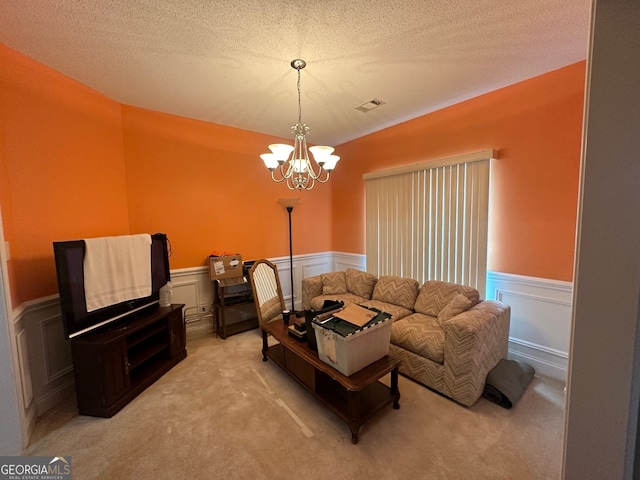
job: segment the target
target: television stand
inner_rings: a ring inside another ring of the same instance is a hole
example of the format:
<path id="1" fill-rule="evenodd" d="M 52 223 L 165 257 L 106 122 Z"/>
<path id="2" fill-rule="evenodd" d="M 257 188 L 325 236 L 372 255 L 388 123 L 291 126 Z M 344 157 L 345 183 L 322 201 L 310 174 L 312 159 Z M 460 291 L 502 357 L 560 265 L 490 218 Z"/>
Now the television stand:
<path id="1" fill-rule="evenodd" d="M 183 317 L 183 304 L 174 304 L 169 307 L 160 307 L 152 312 L 144 314 L 114 328 L 90 333 L 71 339 L 71 346 L 74 369 L 77 403 L 79 414 L 102 417 L 111 417 L 174 366 L 186 357 L 186 329 Z"/>

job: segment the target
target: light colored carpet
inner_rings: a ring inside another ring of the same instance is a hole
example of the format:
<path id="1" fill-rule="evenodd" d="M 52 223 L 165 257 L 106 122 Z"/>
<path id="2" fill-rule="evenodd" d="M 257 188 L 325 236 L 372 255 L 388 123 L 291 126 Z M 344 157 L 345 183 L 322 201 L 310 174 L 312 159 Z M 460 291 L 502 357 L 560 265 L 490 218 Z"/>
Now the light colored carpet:
<path id="1" fill-rule="evenodd" d="M 370 478 L 381 479 L 551 479 L 560 478 L 564 404 L 563 384 L 551 380 L 535 378 L 517 405 L 512 410 L 506 410 L 482 398 L 470 408 L 463 407 L 402 376 L 399 381 L 401 395 L 399 411 L 389 407 L 362 427 L 359 444 L 353 445 L 348 427 L 273 363 L 262 361 L 260 331 L 254 330 L 221 340 L 209 334 L 187 339 L 188 356 L 110 420 L 77 415 L 73 398 L 39 418 L 30 446 L 22 455 L 72 455 L 73 479 L 209 479 L 213 478 L 264 479 L 284 478 L 333 480 Z"/>

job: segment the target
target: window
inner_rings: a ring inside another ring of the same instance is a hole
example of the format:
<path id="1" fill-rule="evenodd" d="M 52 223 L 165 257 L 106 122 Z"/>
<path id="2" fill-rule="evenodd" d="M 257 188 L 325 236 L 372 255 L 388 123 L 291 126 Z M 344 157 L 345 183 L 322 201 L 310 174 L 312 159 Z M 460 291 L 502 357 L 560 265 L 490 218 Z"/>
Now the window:
<path id="1" fill-rule="evenodd" d="M 436 161 L 426 162 L 365 174 L 366 192 L 366 259 L 367 271 L 377 275 L 395 275 L 413 278 L 421 282 L 428 280 L 442 280 L 472 286 L 484 297 L 486 278 L 488 219 L 488 194 L 490 159 L 496 157 L 494 151 L 489 150 Z"/>

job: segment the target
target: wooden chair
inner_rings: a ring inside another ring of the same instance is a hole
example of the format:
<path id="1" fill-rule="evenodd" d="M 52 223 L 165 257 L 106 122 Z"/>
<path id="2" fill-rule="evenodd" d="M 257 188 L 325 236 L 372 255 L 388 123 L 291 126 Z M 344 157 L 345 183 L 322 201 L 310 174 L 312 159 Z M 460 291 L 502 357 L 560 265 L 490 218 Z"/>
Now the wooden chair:
<path id="1" fill-rule="evenodd" d="M 286 309 L 281 287 L 280 281 L 276 265 L 265 259 L 261 259 L 256 261 L 249 270 L 249 279 L 255 301 L 257 314 L 260 325 L 276 320 L 282 321 L 282 312 Z"/>

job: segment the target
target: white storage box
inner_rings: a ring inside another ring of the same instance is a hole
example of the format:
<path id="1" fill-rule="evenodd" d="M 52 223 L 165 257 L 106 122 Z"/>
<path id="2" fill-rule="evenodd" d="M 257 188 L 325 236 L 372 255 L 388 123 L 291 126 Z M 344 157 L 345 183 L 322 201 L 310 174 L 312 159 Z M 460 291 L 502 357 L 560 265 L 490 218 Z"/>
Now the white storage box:
<path id="1" fill-rule="evenodd" d="M 391 333 L 392 319 L 387 318 L 371 326 L 346 336 L 342 336 L 329 329 L 313 322 L 319 357 L 322 361 L 348 376 L 360 370 L 388 354 Z"/>

